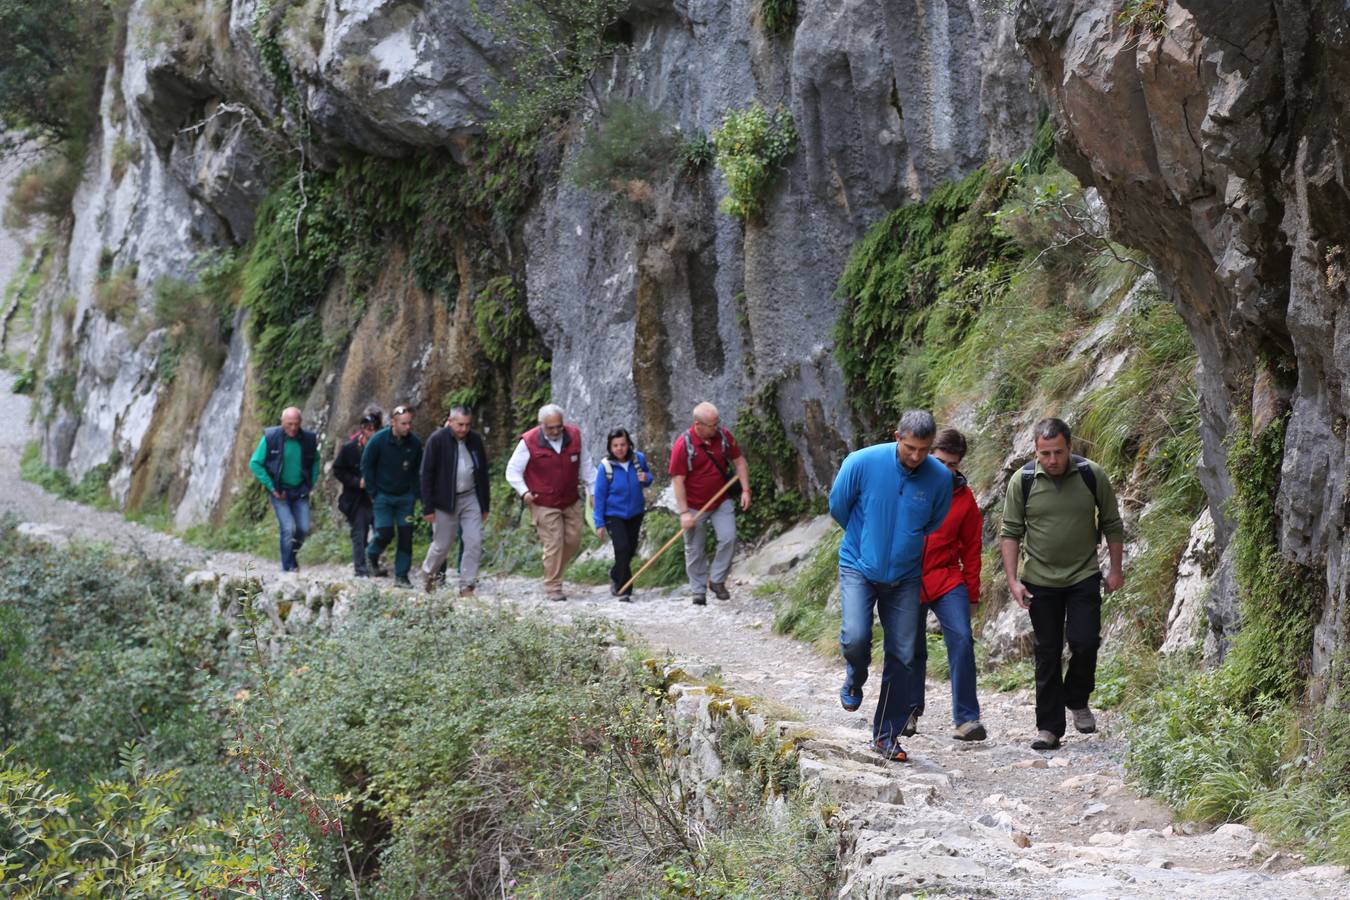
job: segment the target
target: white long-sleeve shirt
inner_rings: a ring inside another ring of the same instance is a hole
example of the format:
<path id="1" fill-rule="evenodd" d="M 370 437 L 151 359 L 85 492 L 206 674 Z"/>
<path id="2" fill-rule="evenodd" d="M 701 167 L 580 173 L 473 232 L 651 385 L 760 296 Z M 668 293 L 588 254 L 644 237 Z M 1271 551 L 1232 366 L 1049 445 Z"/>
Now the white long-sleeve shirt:
<path id="1" fill-rule="evenodd" d="M 529 490 L 525 482 L 524 475 L 530 456 L 530 452 L 523 438 L 517 443 L 516 447 L 507 463 L 505 475 L 506 479 L 512 488 L 522 498 Z M 585 473 L 588 468 L 588 461 L 583 459 L 583 464 L 579 468 L 579 483 L 582 497 L 588 496 L 588 485 L 585 478 Z M 561 437 L 556 440 L 544 436 L 555 452 L 561 453 L 563 444 Z"/>

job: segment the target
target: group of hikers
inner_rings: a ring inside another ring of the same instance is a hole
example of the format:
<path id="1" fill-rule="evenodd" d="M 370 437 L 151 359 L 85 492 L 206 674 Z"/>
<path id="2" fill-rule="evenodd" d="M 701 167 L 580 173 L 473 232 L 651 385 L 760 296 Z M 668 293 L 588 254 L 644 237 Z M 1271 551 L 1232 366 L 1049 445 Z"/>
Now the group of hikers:
<path id="1" fill-rule="evenodd" d="M 838 556 L 845 677 L 838 696 L 845 711 L 860 709 L 869 672 L 874 614 L 883 631 L 884 660 L 873 721 L 871 748 L 889 760 L 907 759 L 899 739 L 915 734 L 925 706 L 927 612 L 939 622 L 950 668 L 954 738 L 974 742 L 987 738 L 978 703 L 971 608 L 980 598 L 983 519 L 960 467 L 968 442 L 956 428 L 938 429 L 930 412 L 912 409 L 901 416 L 893 441 L 866 447 L 846 456 L 829 491 L 829 514 L 844 530 Z M 1070 427 L 1059 418 L 1044 418 L 1033 429 L 1035 456 L 1008 481 L 999 547 L 1011 597 L 1029 613 L 1034 637 L 1037 730 L 1032 749 L 1055 750 L 1066 732 L 1066 708 L 1080 733 L 1096 731 L 1088 699 L 1094 689 L 1102 594 L 1122 587 L 1123 528 L 1111 483 L 1100 465 L 1072 453 Z M 433 533 L 420 576 L 428 593 L 442 585 L 449 551 L 459 541 L 459 595 L 474 594 L 491 496 L 487 452 L 468 408 L 456 406 L 424 444 L 412 430 L 413 410 L 398 405 L 385 426 L 381 409 L 369 406 L 331 469 L 343 486 L 338 506 L 350 524 L 355 575 L 387 576 L 380 558 L 394 541 L 394 584 L 409 589 L 416 504 Z M 711 402 L 694 406 L 691 425 L 674 440 L 667 469 L 682 530 L 689 595 L 695 605 L 706 605 L 708 593 L 729 601 L 728 579 L 736 542 L 736 509 L 750 509 L 751 489 L 747 461 Z M 545 596 L 564 601 L 563 572 L 581 547 L 586 489 L 582 434 L 555 403 L 539 409 L 537 426 L 521 434 L 506 465 L 505 479 L 528 510 L 542 548 Z M 613 544 L 610 591 L 624 602 L 632 599 L 632 570 L 653 473 L 626 428 L 610 430 L 590 487 L 596 536 Z M 249 464 L 268 494 L 279 524 L 282 570 L 291 572 L 310 527 L 309 498 L 321 474 L 317 435 L 303 428 L 301 410 L 288 407 L 279 425 L 266 430 Z M 1109 571 L 1101 576 L 1097 548 L 1105 536 Z M 711 562 L 705 549 L 709 523 L 716 537 Z M 1065 673 L 1062 657 L 1066 638 L 1071 656 Z"/>

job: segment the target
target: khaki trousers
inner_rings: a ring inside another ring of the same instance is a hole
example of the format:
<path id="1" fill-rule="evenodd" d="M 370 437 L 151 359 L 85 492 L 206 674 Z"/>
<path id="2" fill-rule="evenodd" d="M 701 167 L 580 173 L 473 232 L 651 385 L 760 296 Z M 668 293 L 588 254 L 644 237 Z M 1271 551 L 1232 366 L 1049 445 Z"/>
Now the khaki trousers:
<path id="1" fill-rule="evenodd" d="M 452 513 L 439 509 L 434 510 L 433 534 L 432 541 L 422 567 L 424 575 L 435 574 L 447 557 L 457 537 L 463 537 L 463 554 L 458 566 L 459 572 L 459 586 L 463 588 L 475 586 L 482 553 L 482 514 L 476 493 L 472 490 L 456 496 L 457 509 Z"/>
<path id="2" fill-rule="evenodd" d="M 536 505 L 530 506 L 531 517 L 543 548 L 544 586 L 550 595 L 562 593 L 563 572 L 580 548 L 583 523 L 582 501 L 579 500 L 564 510 Z"/>

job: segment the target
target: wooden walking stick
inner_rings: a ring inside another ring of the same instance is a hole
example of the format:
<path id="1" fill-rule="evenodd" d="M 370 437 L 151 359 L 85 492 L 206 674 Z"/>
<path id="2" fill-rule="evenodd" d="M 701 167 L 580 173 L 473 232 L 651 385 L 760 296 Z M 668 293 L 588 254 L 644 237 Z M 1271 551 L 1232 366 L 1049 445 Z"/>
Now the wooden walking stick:
<path id="1" fill-rule="evenodd" d="M 668 540 L 619 590 L 618 594 L 624 594 L 648 568 L 656 562 L 683 534 L 686 529 L 682 528 Z M 694 527 L 707 511 L 713 507 L 733 484 L 738 483 L 738 479 L 728 479 L 723 486 L 698 512 L 690 528 Z"/>

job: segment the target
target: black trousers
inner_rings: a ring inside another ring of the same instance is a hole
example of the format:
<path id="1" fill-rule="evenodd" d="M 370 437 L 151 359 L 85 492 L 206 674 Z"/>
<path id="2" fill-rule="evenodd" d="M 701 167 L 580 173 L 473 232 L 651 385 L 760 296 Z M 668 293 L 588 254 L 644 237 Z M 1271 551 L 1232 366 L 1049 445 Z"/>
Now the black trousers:
<path id="1" fill-rule="evenodd" d="M 1053 588 L 1023 582 L 1032 595 L 1030 615 L 1034 636 L 1037 729 L 1051 732 L 1060 738 L 1064 735 L 1066 726 L 1065 708 L 1080 709 L 1088 706 L 1090 695 L 1095 687 L 1095 671 L 1100 640 L 1101 598 L 1102 575 L 1098 574 L 1067 587 Z M 1066 673 L 1062 665 L 1063 646 L 1067 638 L 1070 657 Z"/>
<path id="2" fill-rule="evenodd" d="M 355 573 L 360 576 L 369 573 L 365 549 L 369 539 L 369 531 L 373 522 L 373 507 L 369 504 L 358 504 L 356 508 L 348 518 L 352 545 L 352 556 Z"/>
<path id="3" fill-rule="evenodd" d="M 625 519 L 606 517 L 605 524 L 613 545 L 615 556 L 615 562 L 610 571 L 610 577 L 616 589 L 623 586 L 631 577 L 631 562 L 637 552 L 641 527 L 645 515 L 641 513 L 634 517 Z M 624 596 L 631 596 L 632 589 L 631 585 Z"/>

